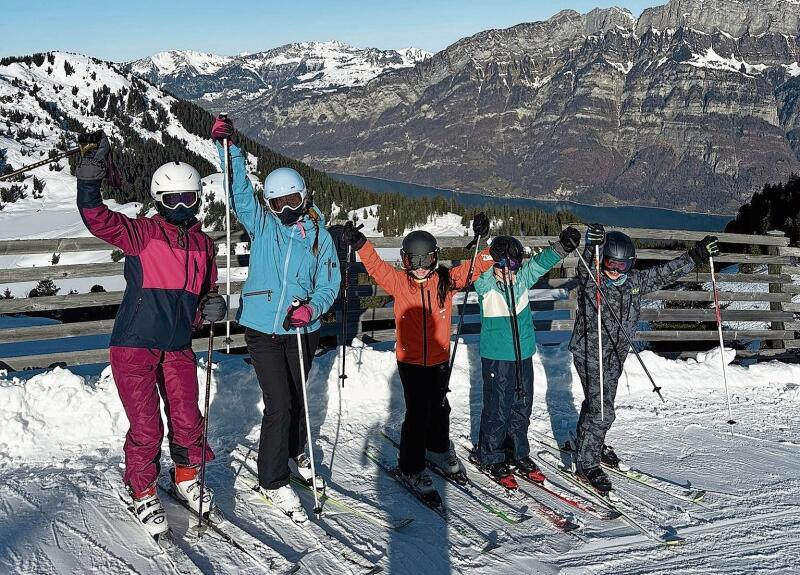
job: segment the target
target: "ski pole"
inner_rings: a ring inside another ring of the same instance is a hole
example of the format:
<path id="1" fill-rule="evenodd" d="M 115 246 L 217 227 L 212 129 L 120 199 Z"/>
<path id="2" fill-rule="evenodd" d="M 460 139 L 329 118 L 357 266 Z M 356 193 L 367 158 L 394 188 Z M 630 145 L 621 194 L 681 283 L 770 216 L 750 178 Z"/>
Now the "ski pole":
<path id="1" fill-rule="evenodd" d="M 306 378 L 304 362 L 304 356 L 302 344 L 302 338 L 300 328 L 296 328 L 297 340 L 303 396 L 306 423 L 308 448 L 312 474 L 312 485 L 315 505 L 313 511 L 319 520 L 322 510 L 319 502 L 317 486 L 317 479 L 312 438 L 311 433 L 311 428 L 306 386 Z"/>
<path id="2" fill-rule="evenodd" d="M 449 383 L 454 365 L 461 332 L 469 293 L 472 285 L 472 278 L 475 262 L 479 249 L 481 236 L 476 235 L 470 245 L 465 246 L 467 250 L 474 242 L 474 252 L 469 267 L 466 285 L 464 289 L 464 300 L 461 307 L 453 348 L 453 352 L 450 358 L 447 377 L 447 385 L 442 402 L 442 407 L 444 407 L 447 399 L 447 394 L 450 390 Z"/>
<path id="3" fill-rule="evenodd" d="M 711 275 L 714 303 L 719 339 L 723 379 L 726 396 L 729 419 L 727 422 L 731 427 L 732 434 L 732 427 L 736 422 L 732 416 L 732 412 L 730 398 L 727 381 L 726 368 L 726 364 L 724 356 L 724 348 L 721 317 L 718 297 L 718 293 L 715 276 L 713 257 L 709 254 L 709 263 L 711 271 Z"/>
<path id="4" fill-rule="evenodd" d="M 345 264 L 345 269 L 343 295 L 342 336 L 341 369 L 339 378 L 341 381 L 341 386 L 344 387 L 344 381 L 347 377 L 345 369 L 346 369 L 347 330 L 348 322 L 348 290 L 350 278 L 350 263 L 352 255 L 352 246 L 348 244 L 347 257 Z M 356 226 L 356 230 L 363 228 L 363 224 Z"/>
<path id="5" fill-rule="evenodd" d="M 617 315 L 612 305 L 609 304 L 604 293 L 600 289 L 599 285 L 592 273 L 592 271 L 585 259 L 578 250 L 574 251 L 586 270 L 589 276 L 595 284 L 603 302 L 606 306 L 619 328 L 620 333 L 624 336 L 628 345 L 634 352 L 641 366 L 645 372 L 653 387 L 653 390 L 664 403 L 665 401 L 661 393 L 661 387 L 657 386 L 653 378 L 642 359 L 639 353 L 633 345 L 632 341 L 623 327 L 620 319 Z"/>
<path id="6" fill-rule="evenodd" d="M 226 353 L 230 353 L 230 345 L 231 341 L 230 332 L 230 318 L 231 272 L 231 240 L 230 199 L 230 176 L 229 153 L 229 138 L 223 139 L 224 153 L 224 174 L 223 189 L 225 197 L 225 208 L 226 212 L 225 217 L 226 241 L 226 341 Z M 227 118 L 227 114 L 220 114 L 220 117 Z"/>
<path id="7" fill-rule="evenodd" d="M 322 510 L 318 497 L 317 484 L 317 477 L 315 463 L 310 421 L 309 408 L 306 386 L 306 378 L 304 356 L 301 332 L 300 327 L 296 327 L 296 332 L 299 361 L 305 416 L 306 421 L 307 441 L 312 474 L 312 488 L 314 495 L 314 512 L 319 520 Z M 285 330 L 290 325 L 290 321 L 293 310 L 290 308 L 284 323 Z M 301 301 L 296 299 L 292 302 L 292 307 L 295 308 L 301 305 Z"/>
<path id="8" fill-rule="evenodd" d="M 510 300 L 508 307 L 509 309 L 515 358 L 516 391 L 519 396 L 524 399 L 526 395 L 521 383 L 521 350 L 519 344 L 519 327 L 517 315 L 517 302 L 514 287 L 514 278 L 511 277 L 511 271 L 504 267 L 503 272 L 504 281 L 506 284 Z M 508 254 L 508 250 L 506 250 L 506 263 L 510 261 Z"/>
<path id="9" fill-rule="evenodd" d="M 79 153 L 80 151 L 80 147 L 76 147 L 61 153 L 53 157 L 28 165 L 22 167 L 7 174 L 0 175 L 0 181 L 6 181 L 31 170 L 60 160 Z"/>
<path id="10" fill-rule="evenodd" d="M 599 365 L 600 401 L 601 421 L 604 421 L 604 400 L 603 377 L 603 357 L 602 334 L 602 318 L 601 307 L 600 284 L 600 248 L 599 244 L 595 246 L 595 257 L 596 279 L 597 289 L 596 296 L 597 318 L 598 355 Z"/>
<path id="11" fill-rule="evenodd" d="M 204 421 L 203 444 L 200 475 L 200 485 L 198 515 L 198 523 L 194 529 L 199 537 L 203 535 L 207 528 L 203 523 L 203 500 L 205 488 L 205 476 L 207 456 L 207 443 L 210 397 L 210 390 L 212 370 L 213 343 L 215 322 L 211 322 L 210 326 L 206 378 L 205 400 L 204 407 Z"/>

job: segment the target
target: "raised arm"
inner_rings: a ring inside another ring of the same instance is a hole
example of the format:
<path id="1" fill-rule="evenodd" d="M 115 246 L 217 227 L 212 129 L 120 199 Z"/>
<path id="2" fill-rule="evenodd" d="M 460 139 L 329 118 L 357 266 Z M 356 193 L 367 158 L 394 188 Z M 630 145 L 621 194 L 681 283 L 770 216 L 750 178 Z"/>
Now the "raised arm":
<path id="1" fill-rule="evenodd" d="M 77 187 L 77 206 L 86 227 L 93 235 L 117 247 L 127 255 L 135 255 L 141 252 L 150 239 L 146 229 L 147 221 L 130 218 L 121 213 L 110 210 L 102 201 L 101 188 L 106 172 L 106 161 L 111 148 L 109 142 L 103 131 L 90 134 L 82 134 L 79 139 L 82 150 L 76 169 Z"/>
<path id="2" fill-rule="evenodd" d="M 406 281 L 406 274 L 386 262 L 379 256 L 371 242 L 365 241 L 361 248 L 357 250 L 357 252 L 368 273 L 376 282 L 381 287 L 390 295 L 394 296 L 399 290 L 402 282 Z"/>
<path id="3" fill-rule="evenodd" d="M 695 264 L 690 255 L 686 253 L 672 260 L 646 269 L 639 272 L 640 293 L 649 293 L 676 282 L 678 278 L 690 272 L 695 268 Z"/>
<path id="4" fill-rule="evenodd" d="M 495 262 L 490 253 L 489 247 L 477 253 L 471 277 L 469 276 L 471 261 L 468 260 L 450 269 L 450 276 L 454 289 L 462 289 L 470 282 L 475 282 L 479 276 L 491 268 Z"/>
<path id="5" fill-rule="evenodd" d="M 237 218 L 242 224 L 246 231 L 252 236 L 261 232 L 272 221 L 257 200 L 253 186 L 248 176 L 246 162 L 244 154 L 240 148 L 233 144 L 229 144 L 230 169 L 232 176 L 232 182 L 230 187 L 231 201 L 231 206 L 235 213 Z M 224 147 L 220 141 L 215 141 L 220 159 L 220 168 L 224 173 Z"/>
<path id="6" fill-rule="evenodd" d="M 522 267 L 517 276 L 517 282 L 526 289 L 530 289 L 535 283 L 566 256 L 577 248 L 580 242 L 581 234 L 576 228 L 569 226 L 561 232 L 559 240 L 555 242 L 549 247 L 529 259 Z"/>

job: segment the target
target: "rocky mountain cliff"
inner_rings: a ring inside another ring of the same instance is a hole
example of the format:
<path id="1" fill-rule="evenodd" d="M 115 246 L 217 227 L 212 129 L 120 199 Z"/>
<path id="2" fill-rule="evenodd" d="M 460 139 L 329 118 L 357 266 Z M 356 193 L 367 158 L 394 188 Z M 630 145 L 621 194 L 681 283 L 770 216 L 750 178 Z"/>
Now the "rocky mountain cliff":
<path id="1" fill-rule="evenodd" d="M 639 204 L 731 213 L 767 181 L 779 181 L 800 170 L 800 3 L 796 0 L 672 0 L 667 5 L 646 10 L 637 21 L 626 9 L 597 9 L 582 15 L 568 9 L 543 22 L 527 23 L 500 30 L 488 30 L 461 40 L 416 65 L 384 73 L 359 86 L 338 89 L 329 93 L 309 92 L 301 99 L 287 89 L 228 100 L 226 104 L 240 128 L 283 152 L 327 170 L 362 174 L 465 190 L 610 204 Z"/>

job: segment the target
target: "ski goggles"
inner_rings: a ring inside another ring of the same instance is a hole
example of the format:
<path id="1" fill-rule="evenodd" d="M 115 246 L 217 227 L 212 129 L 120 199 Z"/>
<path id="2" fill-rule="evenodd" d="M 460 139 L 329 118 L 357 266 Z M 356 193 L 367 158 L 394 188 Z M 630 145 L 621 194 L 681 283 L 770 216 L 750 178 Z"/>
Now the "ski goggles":
<path id="1" fill-rule="evenodd" d="M 494 267 L 502 269 L 506 269 L 509 271 L 514 272 L 518 271 L 522 264 L 521 260 L 514 258 L 510 258 L 503 257 L 493 265 Z"/>
<path id="2" fill-rule="evenodd" d="M 282 196 L 269 198 L 268 205 L 271 211 L 276 214 L 279 214 L 288 209 L 293 210 L 299 209 L 303 205 L 305 198 L 301 193 L 296 192 L 294 193 Z"/>
<path id="3" fill-rule="evenodd" d="M 634 259 L 624 260 L 619 260 L 607 257 L 603 259 L 603 268 L 610 271 L 615 271 L 621 273 L 621 274 L 626 273 L 632 268 L 635 261 Z"/>
<path id="4" fill-rule="evenodd" d="M 181 206 L 188 208 L 194 207 L 199 202 L 199 194 L 194 191 L 183 191 L 179 192 L 168 192 L 160 194 L 160 201 L 167 209 L 175 209 Z"/>
<path id="5" fill-rule="evenodd" d="M 437 259 L 437 253 L 436 251 L 418 255 L 409 254 L 401 250 L 401 257 L 403 265 L 406 270 L 425 269 L 431 269 L 436 265 Z"/>

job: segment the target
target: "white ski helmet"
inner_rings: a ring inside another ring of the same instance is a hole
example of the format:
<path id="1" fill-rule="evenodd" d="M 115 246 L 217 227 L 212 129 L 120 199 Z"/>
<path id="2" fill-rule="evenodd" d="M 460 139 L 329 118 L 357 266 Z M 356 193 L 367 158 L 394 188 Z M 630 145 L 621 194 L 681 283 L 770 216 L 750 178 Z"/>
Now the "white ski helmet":
<path id="1" fill-rule="evenodd" d="M 185 192 L 196 192 L 199 201 L 201 195 L 202 185 L 199 172 L 192 166 L 182 162 L 176 161 L 164 164 L 155 171 L 152 177 L 150 192 L 152 199 L 156 202 L 163 205 L 162 195 L 166 193 Z"/>
<path id="2" fill-rule="evenodd" d="M 279 213 L 287 209 L 300 209 L 306 201 L 308 193 L 304 179 L 296 170 L 286 167 L 282 167 L 271 171 L 267 176 L 264 183 L 264 198 L 271 210 L 275 213 Z M 299 201 L 295 202 L 288 202 L 279 198 L 288 199 L 289 196 L 294 196 L 296 193 L 299 197 Z"/>

